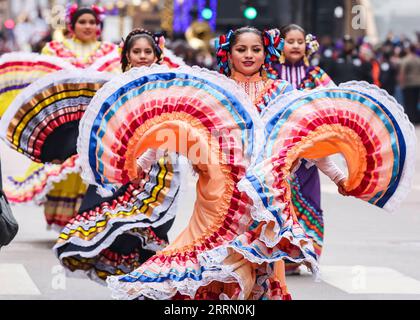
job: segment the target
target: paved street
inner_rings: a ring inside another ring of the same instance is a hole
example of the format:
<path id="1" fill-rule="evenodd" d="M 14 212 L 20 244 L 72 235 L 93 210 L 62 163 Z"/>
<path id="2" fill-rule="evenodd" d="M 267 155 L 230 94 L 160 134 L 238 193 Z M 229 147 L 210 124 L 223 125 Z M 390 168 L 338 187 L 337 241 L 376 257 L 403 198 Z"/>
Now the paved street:
<path id="1" fill-rule="evenodd" d="M 323 205 L 325 216 L 326 232 L 324 250 L 321 262 L 322 280 L 317 282 L 309 275 L 288 277 L 288 283 L 293 299 L 420 299 L 420 209 L 420 151 L 417 155 L 417 171 L 415 175 L 413 189 L 399 211 L 391 214 L 355 199 L 338 196 L 334 185 L 326 177 L 322 177 Z M 108 289 L 88 280 L 83 279 L 65 278 L 62 270 L 51 250 L 57 235 L 56 231 L 46 230 L 42 208 L 29 206 L 14 206 L 13 210 L 20 225 L 19 233 L 11 245 L 2 249 L 0 253 L 0 299 L 111 299 Z M 28 161 L 22 156 L 10 150 L 2 142 L 0 148 L 2 162 L 3 176 L 22 173 L 26 168 Z M 189 219 L 183 212 L 189 212 L 194 194 L 190 192 L 182 199 L 178 216 L 170 235 L 172 238 Z M 192 180 L 187 190 L 195 190 Z M 417 136 L 420 140 L 420 127 L 417 127 Z"/>

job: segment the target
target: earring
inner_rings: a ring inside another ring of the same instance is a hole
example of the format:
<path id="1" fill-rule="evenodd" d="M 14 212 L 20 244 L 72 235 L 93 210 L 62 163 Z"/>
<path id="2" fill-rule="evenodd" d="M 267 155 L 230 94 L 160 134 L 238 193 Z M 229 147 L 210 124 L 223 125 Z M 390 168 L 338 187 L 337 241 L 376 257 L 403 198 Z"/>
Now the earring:
<path id="1" fill-rule="evenodd" d="M 267 71 L 265 65 L 263 64 L 261 68 L 261 76 L 263 81 L 266 82 L 268 79 Z"/>
<path id="2" fill-rule="evenodd" d="M 284 64 L 286 59 L 285 56 L 284 51 L 281 51 L 280 57 L 279 58 L 279 62 L 280 64 Z"/>
<path id="3" fill-rule="evenodd" d="M 126 68 L 127 71 L 131 69 L 132 67 L 131 62 L 129 61 Z"/>
<path id="4" fill-rule="evenodd" d="M 230 77 L 234 77 L 235 71 L 233 67 L 230 59 L 228 59 L 228 66 L 230 74 Z"/>
<path id="5" fill-rule="evenodd" d="M 306 54 L 305 54 L 303 58 L 304 63 L 307 68 L 309 65 L 309 60 Z"/>

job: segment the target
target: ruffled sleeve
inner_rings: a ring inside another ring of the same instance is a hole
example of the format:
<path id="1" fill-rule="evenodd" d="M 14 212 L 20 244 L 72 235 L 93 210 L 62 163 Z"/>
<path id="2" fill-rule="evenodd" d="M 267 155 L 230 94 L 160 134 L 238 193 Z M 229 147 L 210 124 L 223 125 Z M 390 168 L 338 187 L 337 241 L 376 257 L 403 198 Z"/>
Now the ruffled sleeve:
<path id="1" fill-rule="evenodd" d="M 326 72 L 322 69 L 320 67 L 316 66 L 317 67 L 310 67 L 312 68 L 308 71 L 306 79 L 304 79 L 301 85 L 301 89 L 313 89 L 317 87 L 335 87 L 336 85 Z"/>

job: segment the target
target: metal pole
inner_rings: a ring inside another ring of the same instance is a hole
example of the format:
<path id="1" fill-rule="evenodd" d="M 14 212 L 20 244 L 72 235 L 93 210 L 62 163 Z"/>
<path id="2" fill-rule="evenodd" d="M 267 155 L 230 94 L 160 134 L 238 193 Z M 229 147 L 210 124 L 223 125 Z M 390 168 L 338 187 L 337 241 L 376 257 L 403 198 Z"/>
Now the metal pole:
<path id="1" fill-rule="evenodd" d="M 124 35 L 124 20 L 123 9 L 122 7 L 119 11 L 119 33 L 121 39 Z"/>
<path id="2" fill-rule="evenodd" d="M 352 35 L 353 34 L 351 26 L 352 14 L 352 0 L 344 0 L 344 33 L 350 35 Z"/>

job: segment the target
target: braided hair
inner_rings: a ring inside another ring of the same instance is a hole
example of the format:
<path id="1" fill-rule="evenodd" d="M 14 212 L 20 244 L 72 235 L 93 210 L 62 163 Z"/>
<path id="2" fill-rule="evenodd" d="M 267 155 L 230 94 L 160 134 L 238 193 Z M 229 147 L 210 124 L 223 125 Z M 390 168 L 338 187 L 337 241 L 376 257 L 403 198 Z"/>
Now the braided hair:
<path id="1" fill-rule="evenodd" d="M 121 55 L 121 59 L 122 71 L 125 72 L 129 64 L 127 56 L 137 40 L 141 38 L 146 39 L 152 48 L 156 57 L 158 63 L 162 59 L 163 51 L 163 47 L 161 43 L 163 38 L 162 34 L 154 34 L 144 29 L 136 28 L 129 33 L 123 42 L 122 52 Z"/>

